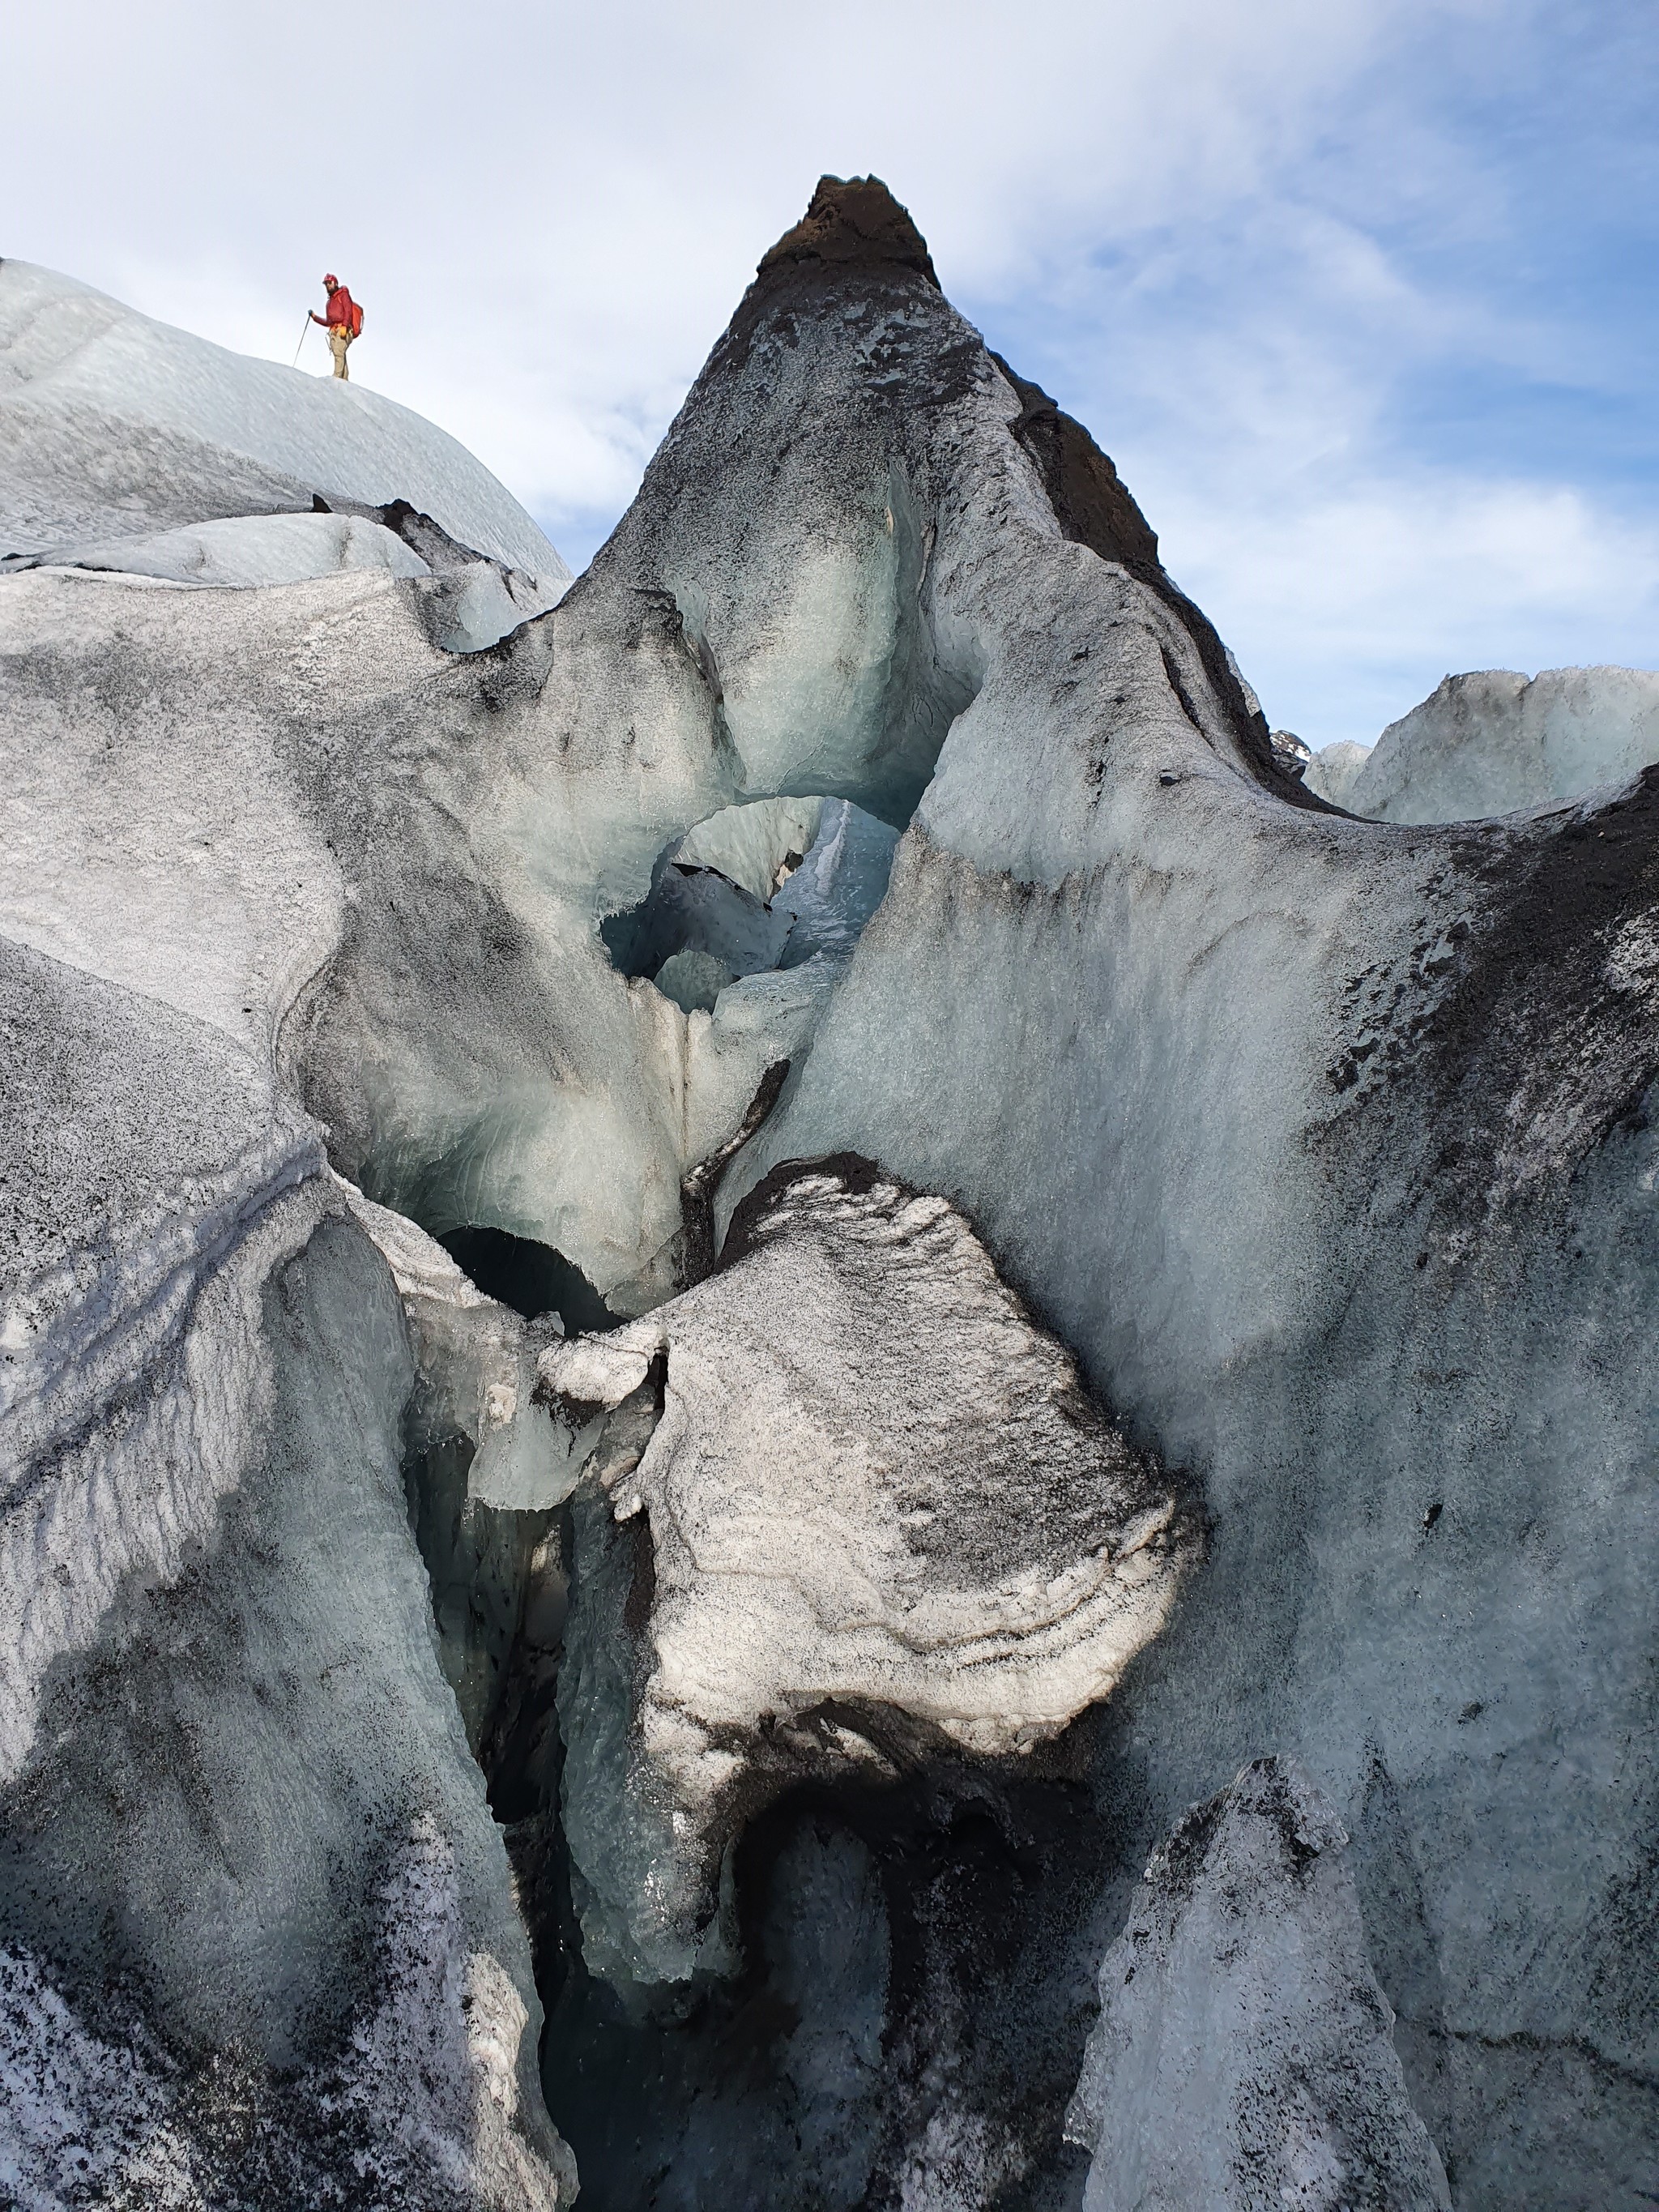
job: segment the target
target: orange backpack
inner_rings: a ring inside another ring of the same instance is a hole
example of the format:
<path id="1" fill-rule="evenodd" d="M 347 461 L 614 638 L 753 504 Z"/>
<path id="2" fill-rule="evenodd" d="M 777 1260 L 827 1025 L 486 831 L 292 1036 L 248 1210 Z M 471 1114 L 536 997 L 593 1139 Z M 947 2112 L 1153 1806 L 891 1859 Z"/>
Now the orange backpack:
<path id="1" fill-rule="evenodd" d="M 362 307 L 353 299 L 350 308 L 349 334 L 353 339 L 361 335 L 363 327 L 364 315 Z"/>

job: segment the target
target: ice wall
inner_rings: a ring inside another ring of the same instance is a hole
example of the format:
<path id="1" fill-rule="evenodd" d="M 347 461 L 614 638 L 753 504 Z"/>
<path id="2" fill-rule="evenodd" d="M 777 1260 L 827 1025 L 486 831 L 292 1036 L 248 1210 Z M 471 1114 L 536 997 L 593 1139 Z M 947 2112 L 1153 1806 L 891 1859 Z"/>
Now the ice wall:
<path id="1" fill-rule="evenodd" d="M 1451 822 L 1561 804 L 1628 780 L 1659 760 L 1659 677 L 1645 670 L 1589 667 L 1547 671 L 1530 679 L 1511 671 L 1489 671 L 1446 677 L 1430 697 L 1386 729 L 1373 749 L 1340 742 L 1312 757 L 1304 776 L 1305 787 L 1333 803 L 1369 818 L 1404 823 Z"/>
<path id="2" fill-rule="evenodd" d="M 901 465 L 936 530 L 924 592 L 939 661 L 972 689 L 810 1058 L 720 1194 L 723 1214 L 773 1163 L 853 1150 L 966 1207 L 1003 1270 L 1079 1352 L 1090 1379 L 1171 1462 L 1201 1469 L 1214 1530 L 1208 1566 L 1110 1705 L 1096 1787 L 1115 1812 L 1118 1909 L 1152 1842 L 1268 1742 L 1302 1758 L 1354 1832 L 1361 1905 L 1417 2103 L 1467 2204 L 1570 2200 L 1584 2177 L 1622 2203 L 1643 2185 L 1650 2035 L 1642 1948 L 1614 1937 L 1646 1848 L 1621 1749 L 1650 1726 L 1650 1694 L 1627 1635 L 1655 1538 L 1644 1466 L 1656 1377 L 1643 1317 L 1655 1275 L 1644 1096 L 1656 1068 L 1655 1005 L 1640 963 L 1653 902 L 1651 781 L 1540 820 L 1409 830 L 1329 816 L 1281 775 L 1206 624 L 1168 585 L 1108 463 L 1030 387 L 1005 377 L 921 276 L 841 276 L 750 300 L 676 434 L 672 465 L 731 484 L 748 548 L 781 548 L 865 468 L 895 468 L 890 406 L 866 346 L 877 301 L 913 397 Z M 835 422 L 838 462 L 815 473 L 814 423 Z M 678 512 L 663 501 L 659 527 L 680 560 Z"/>
<path id="3" fill-rule="evenodd" d="M 404 1315 L 386 1267 L 325 1168 L 316 1134 L 244 1050 L 210 1027 L 13 945 L 0 957 L 5 1223 L 0 1450 L 0 1613 L 9 1624 L 0 1679 L 0 2179 L 24 2202 L 224 2203 L 276 2191 L 285 2203 L 379 2202 L 545 2210 L 571 2196 L 568 2156 L 547 2124 L 534 2072 L 538 2003 L 502 1851 L 439 1658 L 403 1490 L 402 1413 L 415 1376 Z"/>

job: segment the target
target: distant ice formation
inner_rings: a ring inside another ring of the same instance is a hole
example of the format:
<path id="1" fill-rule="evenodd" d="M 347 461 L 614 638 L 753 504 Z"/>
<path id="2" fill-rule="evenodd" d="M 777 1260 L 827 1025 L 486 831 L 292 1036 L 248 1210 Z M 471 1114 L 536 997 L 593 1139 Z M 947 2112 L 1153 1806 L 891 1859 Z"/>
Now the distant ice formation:
<path id="1" fill-rule="evenodd" d="M 1370 750 L 1344 741 L 1312 756 L 1304 776 L 1304 787 L 1359 816 L 1396 823 L 1435 823 L 1470 819 L 1571 802 L 1599 787 L 1620 785 L 1659 762 L 1659 674 L 1614 666 L 1548 670 L 1532 678 L 1504 670 L 1447 677 L 1428 699 L 1387 728 Z"/>

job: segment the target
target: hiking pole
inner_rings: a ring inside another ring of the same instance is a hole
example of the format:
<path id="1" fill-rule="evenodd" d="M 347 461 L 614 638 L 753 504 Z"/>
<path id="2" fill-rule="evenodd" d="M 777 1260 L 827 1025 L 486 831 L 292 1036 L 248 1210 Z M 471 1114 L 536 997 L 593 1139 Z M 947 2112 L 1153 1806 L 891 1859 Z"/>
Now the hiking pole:
<path id="1" fill-rule="evenodd" d="M 296 349 L 293 365 L 297 368 L 300 355 L 311 325 L 311 317 L 309 312 L 307 312 L 299 345 Z"/>

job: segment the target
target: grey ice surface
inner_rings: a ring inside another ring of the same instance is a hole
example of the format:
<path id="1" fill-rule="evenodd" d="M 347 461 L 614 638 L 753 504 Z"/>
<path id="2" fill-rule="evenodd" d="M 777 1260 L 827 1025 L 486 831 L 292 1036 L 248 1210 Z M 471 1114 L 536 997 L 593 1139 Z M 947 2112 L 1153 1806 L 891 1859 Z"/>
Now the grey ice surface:
<path id="1" fill-rule="evenodd" d="M 1599 787 L 1621 784 L 1659 760 L 1659 674 L 1642 670 L 1601 666 L 1547 671 L 1532 678 L 1506 670 L 1447 677 L 1429 698 L 1386 730 L 1350 785 L 1352 810 L 1380 820 L 1411 823 L 1473 818 L 1571 800 Z"/>
<path id="2" fill-rule="evenodd" d="M 1450 2212 L 1443 2170 L 1422 2122 L 1412 2108 L 1391 2036 L 1393 2017 L 1370 1966 L 1346 1854 L 1347 1837 L 1330 1805 L 1297 1763 L 1263 1759 L 1243 1770 L 1218 1798 L 1190 1812 L 1154 1854 L 1132 1902 L 1128 1921 L 1100 1967 L 1100 2009 L 1066 2130 L 1093 2153 L 1083 2212 L 1249 2212 L 1280 2204 L 1322 2212 Z"/>
<path id="3" fill-rule="evenodd" d="M 1304 787 L 1333 804 L 1351 811 L 1359 811 L 1349 805 L 1355 783 L 1370 757 L 1370 749 L 1349 740 L 1340 740 L 1321 750 L 1309 761 L 1303 779 Z"/>

